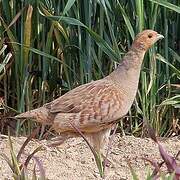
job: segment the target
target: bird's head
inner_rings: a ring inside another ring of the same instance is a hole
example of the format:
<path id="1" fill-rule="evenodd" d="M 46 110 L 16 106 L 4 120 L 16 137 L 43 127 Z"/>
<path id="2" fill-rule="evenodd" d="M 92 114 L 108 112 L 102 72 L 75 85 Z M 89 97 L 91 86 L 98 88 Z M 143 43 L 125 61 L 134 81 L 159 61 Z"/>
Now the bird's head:
<path id="1" fill-rule="evenodd" d="M 145 30 L 143 31 L 136 36 L 132 45 L 132 47 L 138 49 L 146 51 L 156 42 L 161 39 L 165 37 L 164 36 L 160 34 L 159 35 L 156 31 L 150 30 Z"/>

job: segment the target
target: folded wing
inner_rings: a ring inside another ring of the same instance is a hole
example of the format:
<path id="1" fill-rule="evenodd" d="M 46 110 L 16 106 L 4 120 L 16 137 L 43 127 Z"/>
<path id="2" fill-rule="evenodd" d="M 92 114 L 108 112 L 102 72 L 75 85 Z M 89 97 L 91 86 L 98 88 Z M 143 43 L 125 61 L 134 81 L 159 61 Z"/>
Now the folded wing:
<path id="1" fill-rule="evenodd" d="M 116 120 L 122 116 L 121 109 L 123 100 L 123 96 L 119 88 L 110 81 L 108 81 L 104 80 L 95 81 L 78 87 L 70 91 L 64 95 L 49 103 L 44 105 L 44 107 L 48 108 L 50 113 L 55 114 L 54 119 L 54 127 L 60 131 L 69 131 L 73 130 L 72 126 L 71 126 L 70 122 L 77 126 L 81 130 L 85 132 L 91 132 L 98 131 L 105 128 L 109 124 Z"/>

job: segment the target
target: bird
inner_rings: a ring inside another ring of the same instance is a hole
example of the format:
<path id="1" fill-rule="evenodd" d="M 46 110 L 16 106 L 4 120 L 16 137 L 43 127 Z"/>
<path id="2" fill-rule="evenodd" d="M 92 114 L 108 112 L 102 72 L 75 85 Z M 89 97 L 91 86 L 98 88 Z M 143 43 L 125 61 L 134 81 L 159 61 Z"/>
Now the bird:
<path id="1" fill-rule="evenodd" d="M 96 152 L 104 154 L 105 146 L 109 140 L 111 129 L 118 121 L 120 119 L 127 114 L 135 98 L 138 88 L 141 67 L 146 51 L 156 42 L 165 37 L 153 30 L 147 29 L 139 33 L 138 33 L 128 51 L 123 57 L 121 62 L 116 69 L 104 78 L 81 85 L 71 90 L 63 95 L 52 101 L 43 105 L 42 107 L 19 114 L 14 118 L 29 118 L 45 125 L 46 124 L 51 125 L 54 130 L 59 133 L 57 140 L 61 143 L 70 138 L 78 136 L 78 132 L 74 127 L 81 131 L 88 139 Z"/>

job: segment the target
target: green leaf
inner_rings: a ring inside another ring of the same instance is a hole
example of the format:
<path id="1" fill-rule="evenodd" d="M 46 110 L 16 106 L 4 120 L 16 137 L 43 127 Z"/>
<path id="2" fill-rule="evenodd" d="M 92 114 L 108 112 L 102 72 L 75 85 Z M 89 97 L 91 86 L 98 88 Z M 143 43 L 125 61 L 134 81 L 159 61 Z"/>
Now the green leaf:
<path id="1" fill-rule="evenodd" d="M 12 171 L 13 172 L 14 171 L 14 167 L 11 161 L 7 156 L 7 155 L 3 153 L 1 154 L 0 155 L 7 163 Z"/>
<path id="2" fill-rule="evenodd" d="M 63 11 L 63 15 L 65 15 L 71 8 L 75 2 L 75 0 L 68 0 L 68 1 Z"/>
<path id="3" fill-rule="evenodd" d="M 180 13 L 180 7 L 168 2 L 164 0 L 150 0 L 150 1 L 158 4 L 169 9 L 174 11 L 178 13 Z"/>
<path id="4" fill-rule="evenodd" d="M 0 63 L 0 74 L 2 72 L 6 65 L 9 61 L 12 56 L 11 52 L 10 54 L 9 52 L 4 59 L 2 63 Z"/>
<path id="5" fill-rule="evenodd" d="M 169 105 L 175 105 L 180 104 L 180 95 L 175 95 L 177 96 L 174 96 L 170 98 L 163 101 L 160 105 L 160 106 Z"/>
<path id="6" fill-rule="evenodd" d="M 53 20 L 60 21 L 58 20 L 63 21 L 68 24 L 73 25 L 84 27 L 89 33 L 98 45 L 112 60 L 116 61 L 120 58 L 118 54 L 118 53 L 115 52 L 108 44 L 105 40 L 101 38 L 102 37 L 97 34 L 97 33 L 93 31 L 81 22 L 78 20 L 74 18 L 61 16 L 46 16 L 41 12 L 42 15 L 49 19 L 55 21 Z"/>
<path id="7" fill-rule="evenodd" d="M 45 57 L 50 59 L 55 60 L 61 63 L 71 70 L 74 74 L 76 74 L 72 68 L 62 61 L 56 57 L 46 53 L 37 49 L 30 47 L 26 46 L 16 42 L 12 42 L 12 44 L 17 44 L 24 47 L 24 48 L 28 48 L 30 51 L 34 53 Z"/>
<path id="8" fill-rule="evenodd" d="M 119 2 L 118 0 L 118 7 L 119 7 L 122 14 L 125 22 L 130 34 L 132 39 L 134 40 L 135 34 L 132 26 L 128 16 L 127 15 L 125 11 Z"/>
<path id="9" fill-rule="evenodd" d="M 130 170 L 133 180 L 139 180 L 139 179 L 135 171 L 131 165 L 128 159 L 127 161 L 128 165 L 130 169 Z"/>
<path id="10" fill-rule="evenodd" d="M 156 56 L 157 59 L 163 62 L 172 68 L 172 69 L 176 74 L 180 79 L 180 70 L 175 67 L 165 59 L 162 55 L 158 54 Z"/>
<path id="11" fill-rule="evenodd" d="M 170 54 L 180 63 L 180 57 L 175 51 L 170 48 L 168 48 Z"/>
<path id="12" fill-rule="evenodd" d="M 49 19 L 55 21 L 53 20 L 58 21 L 63 21 L 68 24 L 73 25 L 82 26 L 83 27 L 87 27 L 85 25 L 78 20 L 74 18 L 62 16 L 45 16 L 44 14 L 45 17 Z"/>
<path id="13" fill-rule="evenodd" d="M 10 152 L 12 161 L 13 171 L 16 175 L 20 175 L 21 173 L 21 171 L 19 167 L 18 161 L 15 154 L 14 150 L 13 145 L 10 134 L 10 132 L 8 129 L 8 140 L 10 148 Z"/>

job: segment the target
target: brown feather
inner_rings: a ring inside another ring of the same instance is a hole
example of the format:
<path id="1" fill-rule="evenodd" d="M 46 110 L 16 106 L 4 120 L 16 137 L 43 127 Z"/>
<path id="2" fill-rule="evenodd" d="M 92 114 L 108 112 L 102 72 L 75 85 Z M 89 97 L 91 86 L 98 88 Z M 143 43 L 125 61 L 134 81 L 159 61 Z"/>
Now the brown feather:
<path id="1" fill-rule="evenodd" d="M 109 135 L 110 130 L 112 126 L 118 119 L 122 117 L 127 113 L 131 106 L 135 97 L 138 87 L 139 78 L 141 67 L 145 52 L 162 36 L 151 30 L 146 30 L 137 35 L 130 49 L 123 59 L 121 64 L 108 76 L 100 80 L 94 81 L 87 84 L 82 85 L 70 91 L 62 96 L 51 102 L 44 105 L 44 106 L 34 110 L 26 112 L 15 117 L 20 118 L 32 118 L 39 122 L 47 124 L 47 123 L 52 124 L 55 130 L 63 134 L 68 137 L 68 133 L 72 134 L 76 134 L 76 132 L 70 123 L 72 123 L 80 130 L 85 134 L 91 138 L 93 146 L 99 151 L 101 146 L 104 138 Z"/>

